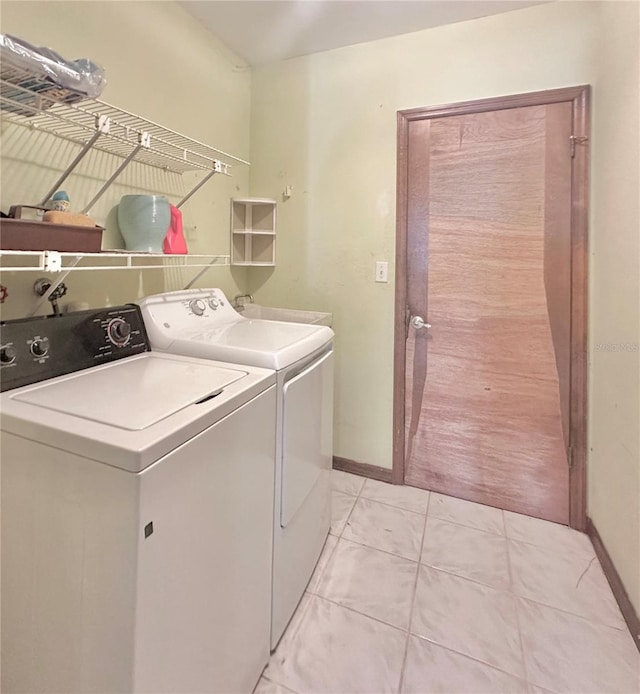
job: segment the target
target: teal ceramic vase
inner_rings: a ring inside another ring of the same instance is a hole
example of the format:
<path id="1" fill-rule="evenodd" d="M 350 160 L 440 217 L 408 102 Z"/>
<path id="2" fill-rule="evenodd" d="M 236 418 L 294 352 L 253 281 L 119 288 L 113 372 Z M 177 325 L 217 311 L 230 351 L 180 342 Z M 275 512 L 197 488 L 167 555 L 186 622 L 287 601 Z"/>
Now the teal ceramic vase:
<path id="1" fill-rule="evenodd" d="M 163 253 L 163 241 L 169 228 L 171 218 L 169 202 L 166 197 L 158 195 L 126 195 L 121 198 L 118 208 L 118 224 L 128 251 L 140 252 Z"/>

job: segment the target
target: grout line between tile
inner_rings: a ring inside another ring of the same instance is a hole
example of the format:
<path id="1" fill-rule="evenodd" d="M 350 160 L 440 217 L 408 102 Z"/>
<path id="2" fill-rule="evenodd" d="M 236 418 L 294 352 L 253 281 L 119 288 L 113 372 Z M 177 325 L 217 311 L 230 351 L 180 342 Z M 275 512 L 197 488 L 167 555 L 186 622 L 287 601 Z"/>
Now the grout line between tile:
<path id="1" fill-rule="evenodd" d="M 534 541 L 530 539 L 521 537 L 513 537 L 507 530 L 508 526 L 506 513 L 510 513 L 561 528 L 568 533 L 567 537 L 574 536 L 580 536 L 588 539 L 588 535 L 584 532 L 573 529 L 566 525 L 522 514 L 518 514 L 515 512 L 503 510 L 505 535 L 509 541 L 520 542 L 542 548 L 549 549 L 554 552 L 563 553 L 567 551 L 574 551 L 587 552 L 586 547 L 581 544 L 573 543 L 576 547 L 561 547 L 553 546 L 550 548 L 548 544 L 542 541 Z M 587 542 L 589 551 L 595 555 L 595 551 L 591 542 Z"/>
<path id="2" fill-rule="evenodd" d="M 358 498 L 358 495 L 343 491 L 339 489 L 331 488 L 331 493 L 336 493 L 356 499 Z"/>
<path id="3" fill-rule="evenodd" d="M 510 552 L 519 543 L 547 550 L 552 554 L 561 554 L 565 549 L 554 546 L 550 549 L 541 543 L 519 538 L 511 538 L 507 532 L 507 518 L 504 511 L 500 510 L 502 522 L 503 534 L 432 515 L 432 491 L 428 495 L 426 511 L 422 513 L 364 496 L 365 480 L 356 495 L 340 492 L 354 499 L 353 503 L 340 532 L 336 537 L 336 542 L 324 567 L 323 575 L 332 559 L 341 540 L 417 564 L 410 605 L 408 628 L 405 629 L 315 593 L 309 593 L 309 596 L 322 600 L 383 625 L 406 634 L 398 687 L 399 694 L 404 686 L 409 644 L 412 636 L 476 662 L 497 671 L 502 672 L 525 684 L 528 690 L 539 685 L 529 680 L 525 643 L 522 626 L 526 621 L 525 616 L 520 613 L 527 603 L 536 604 L 555 611 L 566 614 L 598 627 L 618 631 L 626 631 L 626 626 L 615 627 L 543 602 L 519 595 L 515 590 L 514 577 L 514 569 Z M 441 572 L 503 593 L 510 593 L 513 599 L 516 613 L 516 623 L 521 652 L 523 674 L 517 675 L 471 655 L 456 650 L 423 635 L 412 633 L 418 583 L 422 565 Z M 421 562 L 426 536 L 428 519 L 429 517 L 494 536 L 504 538 L 509 582 L 509 587 L 504 589 L 443 569 L 425 564 Z M 343 537 L 344 532 L 349 523 L 357 503 L 361 498 L 372 503 L 423 516 L 424 521 L 419 553 L 417 561 L 395 553 Z M 586 552 L 579 544 L 574 547 L 569 547 L 565 551 Z"/>
<path id="4" fill-rule="evenodd" d="M 510 582 L 510 591 L 513 596 L 515 605 L 516 621 L 518 632 L 518 638 L 520 643 L 522 664 L 526 682 L 529 683 L 529 679 L 524 643 L 521 626 L 519 603 L 519 599 L 514 590 L 513 576 L 511 564 L 511 560 L 508 540 L 506 543 L 507 560 Z"/>
<path id="5" fill-rule="evenodd" d="M 418 515 L 424 516 L 427 515 L 426 510 L 424 512 L 411 509 L 384 501 L 361 495 L 359 498 L 368 501 L 381 504 L 388 507 L 405 511 Z M 428 505 L 428 499 L 427 501 L 427 507 Z"/>
<path id="6" fill-rule="evenodd" d="M 363 480 L 361 485 L 359 491 L 355 494 L 349 491 L 345 491 L 342 489 L 338 489 L 333 486 L 333 482 L 331 485 L 331 491 L 337 491 L 346 495 L 351 496 L 359 497 L 362 490 L 368 478 L 356 475 L 342 471 L 335 470 L 337 472 L 341 472 L 349 477 L 353 477 L 359 480 Z"/>
<path id="7" fill-rule="evenodd" d="M 398 510 L 404 511 L 411 514 L 421 516 L 426 516 L 427 512 L 421 512 L 410 509 L 374 499 L 364 496 L 359 496 L 358 499 L 372 503 L 379 504 L 388 508 L 392 508 Z M 427 499 L 427 508 L 429 503 Z"/>
<path id="8" fill-rule="evenodd" d="M 622 617 L 622 625 L 618 627 L 599 621 L 590 618 L 553 605 L 548 604 L 532 598 L 520 595 L 514 592 L 514 596 L 518 599 L 549 609 L 554 610 L 563 614 L 585 621 L 590 624 L 597 627 L 613 629 L 614 631 L 628 632 L 628 628 Z"/>
<path id="9" fill-rule="evenodd" d="M 356 496 L 349 512 L 342 527 L 338 536 L 339 539 L 342 538 L 344 531 L 348 524 L 352 514 L 357 504 L 360 497 Z"/>
<path id="10" fill-rule="evenodd" d="M 621 613 L 619 613 L 620 618 L 618 622 L 619 626 L 616 626 L 552 604 L 545 602 L 541 599 L 523 595 L 516 591 L 513 580 L 513 574 L 511 564 L 510 549 L 512 544 L 521 542 L 507 539 L 507 550 L 509 569 L 511 580 L 511 591 L 515 597 L 548 608 L 556 610 L 565 614 L 585 620 L 590 623 L 595 625 L 608 627 L 620 631 L 626 631 L 628 628 Z M 617 603 L 610 588 L 607 583 L 607 589 L 611 598 L 617 607 Z M 597 557 L 594 557 L 589 563 L 585 572 L 592 566 Z M 539 549 L 545 549 L 538 546 L 527 543 L 520 543 L 536 547 Z"/>
<path id="11" fill-rule="evenodd" d="M 498 532 L 465 524 L 460 522 L 449 519 L 441 518 L 438 516 L 431 515 L 430 518 L 446 523 L 450 523 L 450 524 L 470 530 L 474 530 L 494 537 L 498 537 L 506 539 L 506 535 L 502 534 Z"/>
<path id="12" fill-rule="evenodd" d="M 405 670 L 408 653 L 408 649 L 412 631 L 412 626 L 417 588 L 420 572 L 420 561 L 422 554 L 426 532 L 429 506 L 431 502 L 431 492 L 427 501 L 427 508 L 424 523 L 416 572 L 412 594 L 409 617 L 408 631 L 402 663 L 398 688 L 398 694 L 401 694 L 404 683 Z"/>
<path id="13" fill-rule="evenodd" d="M 527 672 L 524 657 L 524 652 L 521 635 L 519 618 L 516 605 L 516 616 L 518 632 L 518 637 L 520 642 L 523 670 L 525 673 L 525 679 L 508 670 L 497 667 L 493 664 L 487 662 L 463 652 L 454 649 L 418 633 L 412 632 L 412 619 L 410 621 L 410 628 L 411 635 L 425 640 L 476 661 L 503 672 L 521 681 L 528 682 L 527 678 Z M 518 597 L 510 590 L 504 590 L 485 584 L 473 579 L 457 575 L 447 571 L 426 565 L 432 570 L 453 576 L 461 580 L 467 581 L 499 593 L 510 595 L 517 604 Z M 414 610 L 412 606 L 412 618 Z M 509 565 L 509 572 L 511 577 L 510 567 Z M 508 555 L 506 560 L 509 562 Z M 422 563 L 421 566 L 426 566 Z"/>
<path id="14" fill-rule="evenodd" d="M 509 577 L 509 582 L 510 592 L 514 593 L 513 592 L 513 575 L 509 551 L 509 542 L 508 538 L 506 534 L 506 522 L 504 516 L 504 511 L 501 511 L 501 513 L 505 535 L 505 548 L 507 559 L 507 565 Z"/>
<path id="15" fill-rule="evenodd" d="M 505 535 L 508 542 L 524 544 L 541 549 L 553 554 L 564 556 L 567 552 L 585 554 L 585 556 L 589 553 L 591 557 L 595 557 L 595 550 L 588 552 L 588 550 L 579 546 L 575 547 L 566 547 L 548 546 L 550 545 L 519 538 L 515 538 Z"/>
<path id="16" fill-rule="evenodd" d="M 308 593 L 306 594 L 311 595 L 317 599 L 325 601 L 350 612 L 374 621 L 378 623 L 403 633 L 408 634 L 408 630 L 398 626 L 398 625 L 386 622 L 378 617 L 375 617 L 369 614 L 366 614 L 352 607 L 345 605 L 330 598 L 315 594 Z"/>
<path id="17" fill-rule="evenodd" d="M 485 533 L 490 534 L 501 537 L 506 537 L 504 533 L 496 530 L 491 530 L 464 523 L 459 520 L 454 520 L 449 517 L 448 518 L 444 518 L 439 515 L 435 515 L 433 512 L 429 514 L 431 518 L 463 527 L 473 530 L 477 530 Z"/>
<path id="18" fill-rule="evenodd" d="M 437 647 L 481 664 L 494 670 L 505 674 L 525 684 L 530 684 L 527 680 L 505 669 L 498 667 L 494 664 L 481 659 L 443 644 L 433 639 L 416 633 L 412 633 L 411 636 L 423 641 L 430 643 Z"/>
<path id="19" fill-rule="evenodd" d="M 421 563 L 416 559 L 412 559 L 400 554 L 399 554 L 383 549 L 347 538 L 339 537 L 338 541 L 355 544 L 361 547 L 383 553 L 390 556 L 397 558 L 402 559 L 411 563 L 417 564 Z M 335 551 L 335 547 L 333 551 Z"/>
<path id="20" fill-rule="evenodd" d="M 459 579 L 471 582 L 471 583 L 502 593 L 513 594 L 512 590 L 499 588 L 495 586 L 480 581 L 476 579 L 460 575 L 448 570 L 433 566 L 427 563 L 419 562 L 421 566 L 424 566 L 435 571 L 452 576 Z"/>
<path id="21" fill-rule="evenodd" d="M 481 581 L 475 578 L 461 575 L 449 570 L 434 566 L 422 561 L 422 549 L 421 551 L 419 564 L 434 570 L 493 590 L 499 592 L 511 594 L 517 599 L 521 599 L 547 608 L 556 610 L 565 614 L 582 619 L 597 626 L 602 626 L 621 631 L 626 631 L 627 627 L 621 616 L 620 626 L 614 626 L 611 624 L 596 620 L 560 607 L 543 602 L 539 599 L 521 595 L 514 589 L 513 574 L 509 549 L 509 540 L 506 543 L 507 562 L 510 584 L 508 588 L 501 588 Z"/>

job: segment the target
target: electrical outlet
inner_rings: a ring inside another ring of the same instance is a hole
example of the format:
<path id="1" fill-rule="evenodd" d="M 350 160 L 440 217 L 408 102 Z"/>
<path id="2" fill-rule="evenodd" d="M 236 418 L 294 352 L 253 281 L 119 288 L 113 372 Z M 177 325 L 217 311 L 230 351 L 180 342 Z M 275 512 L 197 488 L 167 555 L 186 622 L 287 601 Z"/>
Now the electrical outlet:
<path id="1" fill-rule="evenodd" d="M 384 283 L 388 282 L 388 261 L 377 261 L 375 265 L 375 281 Z"/>

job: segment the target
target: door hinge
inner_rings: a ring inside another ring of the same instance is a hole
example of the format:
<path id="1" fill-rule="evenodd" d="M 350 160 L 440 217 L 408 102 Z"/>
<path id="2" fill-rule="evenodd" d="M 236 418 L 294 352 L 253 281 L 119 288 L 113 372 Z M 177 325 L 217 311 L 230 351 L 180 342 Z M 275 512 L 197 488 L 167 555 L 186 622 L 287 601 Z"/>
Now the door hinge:
<path id="1" fill-rule="evenodd" d="M 569 447 L 567 451 L 567 455 L 568 465 L 569 469 L 572 469 L 574 462 L 574 454 L 573 456 L 574 451 L 573 446 L 569 446 Z"/>
<path id="2" fill-rule="evenodd" d="M 588 142 L 588 138 L 583 136 L 573 136 L 573 135 L 569 137 L 570 143 L 570 154 L 571 158 L 575 158 L 575 152 L 576 144 L 585 144 Z"/>

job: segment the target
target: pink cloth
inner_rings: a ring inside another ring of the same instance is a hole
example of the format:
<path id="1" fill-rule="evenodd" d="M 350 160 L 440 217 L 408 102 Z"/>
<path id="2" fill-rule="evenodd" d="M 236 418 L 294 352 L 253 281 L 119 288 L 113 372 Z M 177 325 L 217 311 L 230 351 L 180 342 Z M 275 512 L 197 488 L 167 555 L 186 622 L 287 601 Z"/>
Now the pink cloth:
<path id="1" fill-rule="evenodd" d="M 185 239 L 183 234 L 182 213 L 176 206 L 170 204 L 171 221 L 169 229 L 163 243 L 163 252 L 166 254 L 187 254 L 188 251 Z"/>

